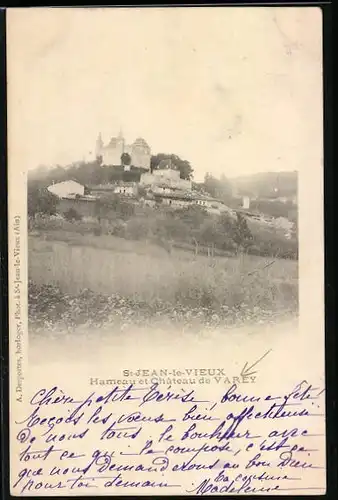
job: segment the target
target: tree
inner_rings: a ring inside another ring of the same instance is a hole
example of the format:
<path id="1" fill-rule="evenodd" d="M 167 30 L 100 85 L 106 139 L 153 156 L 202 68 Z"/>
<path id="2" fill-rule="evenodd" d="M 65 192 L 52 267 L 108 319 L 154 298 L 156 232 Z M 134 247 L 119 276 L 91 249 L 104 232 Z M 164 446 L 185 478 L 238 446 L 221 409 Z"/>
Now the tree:
<path id="1" fill-rule="evenodd" d="M 223 173 L 220 178 L 220 190 L 219 195 L 221 199 L 225 202 L 230 201 L 232 198 L 233 192 L 232 185 L 228 178 L 227 178 Z"/>
<path id="2" fill-rule="evenodd" d="M 196 206 L 192 206 L 194 205 L 181 208 L 177 209 L 175 212 L 178 218 L 179 218 L 192 230 L 198 230 L 208 216 L 208 214 L 203 207 Z"/>
<path id="3" fill-rule="evenodd" d="M 227 213 L 222 213 L 219 217 L 218 219 L 219 225 L 221 232 L 230 236 L 231 237 L 233 237 L 236 227 L 236 220 L 231 216 Z"/>
<path id="4" fill-rule="evenodd" d="M 163 235 L 165 238 L 170 239 L 181 241 L 185 239 L 187 232 L 187 228 L 183 221 L 178 218 L 174 218 L 171 214 L 167 214 L 167 216 L 160 222 Z"/>
<path id="5" fill-rule="evenodd" d="M 204 193 L 205 189 L 204 187 L 204 183 L 202 182 L 193 182 L 192 185 L 193 190 L 196 191 L 203 193 Z"/>
<path id="6" fill-rule="evenodd" d="M 219 233 L 216 221 L 210 218 L 209 218 L 204 221 L 204 222 L 199 229 L 198 234 L 196 235 L 199 242 L 205 245 L 212 243 L 212 244 L 216 244 L 216 246 L 218 246 L 221 234 Z"/>
<path id="7" fill-rule="evenodd" d="M 144 198 L 147 194 L 147 190 L 141 185 L 139 185 L 138 188 L 138 198 Z"/>
<path id="8" fill-rule="evenodd" d="M 100 223 L 101 218 L 103 214 L 103 203 L 101 199 L 96 199 L 94 203 L 94 213 Z"/>
<path id="9" fill-rule="evenodd" d="M 294 207 L 290 201 L 285 203 L 280 201 L 258 200 L 252 200 L 251 205 L 251 209 L 270 216 L 275 217 L 283 217 L 287 218 L 290 210 L 294 209 Z"/>
<path id="10" fill-rule="evenodd" d="M 124 152 L 121 156 L 121 164 L 124 166 L 130 166 L 131 164 L 131 157 L 129 153 Z"/>
<path id="11" fill-rule="evenodd" d="M 203 184 L 204 190 L 208 193 L 213 197 L 217 198 L 225 202 L 225 203 L 229 203 L 232 199 L 232 185 L 230 181 L 226 177 L 223 173 L 219 179 L 210 174 L 211 173 L 206 173 Z"/>
<path id="12" fill-rule="evenodd" d="M 237 245 L 239 250 L 247 249 L 252 243 L 253 237 L 247 223 L 246 219 L 241 213 L 237 212 L 237 222 L 234 233 L 233 239 Z"/>
<path id="13" fill-rule="evenodd" d="M 180 176 L 182 179 L 191 180 L 193 177 L 193 169 L 191 165 L 187 160 L 183 160 L 178 156 L 174 154 L 168 154 L 160 153 L 151 157 L 151 162 L 150 167 L 151 171 L 157 169 L 161 161 L 166 160 L 171 160 L 172 165 L 177 168 L 180 172 Z"/>
<path id="14" fill-rule="evenodd" d="M 82 215 L 73 208 L 70 208 L 69 210 L 64 213 L 64 216 L 67 220 L 72 221 L 76 220 L 80 220 L 82 219 Z"/>
<path id="15" fill-rule="evenodd" d="M 49 192 L 46 188 L 36 188 L 30 189 L 29 187 L 28 193 L 28 197 L 27 201 L 28 205 L 28 216 L 35 216 L 36 214 L 55 215 L 58 202 L 58 198 L 53 194 Z"/>
<path id="16" fill-rule="evenodd" d="M 94 164 L 91 172 L 85 184 L 98 185 L 103 183 L 104 173 L 104 169 L 97 163 L 98 164 Z"/>
<path id="17" fill-rule="evenodd" d="M 217 195 L 217 191 L 220 187 L 220 181 L 211 174 L 206 172 L 204 180 L 204 187 L 205 191 L 211 195 L 212 197 L 216 197 Z"/>

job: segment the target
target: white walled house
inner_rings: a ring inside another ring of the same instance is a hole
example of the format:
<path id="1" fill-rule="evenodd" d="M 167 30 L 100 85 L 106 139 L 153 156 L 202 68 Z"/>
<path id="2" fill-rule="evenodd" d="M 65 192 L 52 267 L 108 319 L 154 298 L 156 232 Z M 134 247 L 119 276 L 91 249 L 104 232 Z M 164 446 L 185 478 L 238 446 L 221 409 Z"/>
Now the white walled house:
<path id="1" fill-rule="evenodd" d="M 138 193 L 138 187 L 137 183 L 133 182 L 118 182 L 114 183 L 110 183 L 90 186 L 91 193 L 97 197 L 107 196 L 114 194 L 122 195 L 123 196 L 136 197 Z"/>
<path id="2" fill-rule="evenodd" d="M 164 194 L 157 198 L 162 200 L 163 205 L 168 205 L 172 207 L 176 207 L 180 208 L 185 207 L 191 205 L 191 199 L 183 196 L 179 196 L 169 195 Z"/>
<path id="3" fill-rule="evenodd" d="M 73 195 L 78 195 L 83 196 L 85 191 L 85 186 L 73 180 L 69 180 L 61 182 L 52 184 L 46 189 L 53 194 L 61 198 Z"/>
<path id="4" fill-rule="evenodd" d="M 113 192 L 116 194 L 120 194 L 126 196 L 134 197 L 137 196 L 138 192 L 137 184 L 135 183 L 120 183 L 114 187 Z"/>
<path id="5" fill-rule="evenodd" d="M 186 190 L 179 189 L 175 187 L 171 187 L 166 184 L 155 184 L 150 187 L 152 193 L 157 194 L 174 194 L 172 195 L 179 194 L 184 194 L 188 196 L 190 195 L 190 191 Z"/>
<path id="6" fill-rule="evenodd" d="M 243 196 L 242 199 L 242 208 L 248 210 L 250 207 L 250 197 L 248 196 Z"/>
<path id="7" fill-rule="evenodd" d="M 214 198 L 202 195 L 195 195 L 195 199 L 194 203 L 199 206 L 205 209 L 208 213 L 215 214 L 227 213 L 232 216 L 236 216 L 235 215 L 234 211 L 230 208 L 223 202 Z"/>

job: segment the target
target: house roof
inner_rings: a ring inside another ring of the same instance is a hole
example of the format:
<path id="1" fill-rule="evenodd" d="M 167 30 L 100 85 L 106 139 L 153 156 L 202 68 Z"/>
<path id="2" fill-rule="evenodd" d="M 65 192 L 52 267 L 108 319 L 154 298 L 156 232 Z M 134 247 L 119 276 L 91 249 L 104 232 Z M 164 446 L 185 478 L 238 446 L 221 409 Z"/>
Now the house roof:
<path id="1" fill-rule="evenodd" d="M 93 202 L 97 200 L 98 198 L 96 197 L 84 195 L 82 196 L 78 196 L 70 195 L 71 194 L 62 196 L 62 199 L 66 199 L 78 201 L 86 201 Z"/>
<path id="2" fill-rule="evenodd" d="M 213 202 L 220 203 L 224 205 L 226 204 L 221 200 L 219 200 L 209 195 L 206 195 L 202 193 L 194 192 L 195 199 L 198 199 L 204 201 L 208 201 Z"/>
<path id="3" fill-rule="evenodd" d="M 117 186 L 113 184 L 100 184 L 98 185 L 91 185 L 90 188 L 92 190 L 111 190 Z"/>
<path id="4" fill-rule="evenodd" d="M 92 190 L 113 190 L 117 187 L 119 186 L 132 187 L 136 186 L 138 184 L 136 182 L 118 181 L 114 183 L 99 184 L 97 185 L 91 185 L 90 188 Z"/>
<path id="5" fill-rule="evenodd" d="M 118 141 L 118 138 L 114 137 L 112 137 L 109 142 L 108 145 L 108 147 L 113 146 L 115 147 Z"/>
<path id="6" fill-rule="evenodd" d="M 156 188 L 162 188 L 169 189 L 175 191 L 182 191 L 182 188 L 175 186 L 171 186 L 164 182 L 165 183 L 159 183 L 154 186 Z"/>
<path id="7" fill-rule="evenodd" d="M 71 182 L 75 183 L 81 186 L 86 187 L 86 186 L 75 179 L 74 178 L 68 179 L 67 179 L 63 181 L 55 182 L 49 185 L 51 186 L 56 185 L 63 184 Z"/>
<path id="8" fill-rule="evenodd" d="M 201 195 L 195 192 L 183 191 L 179 192 L 173 193 L 154 193 L 155 198 L 180 199 L 190 201 L 197 201 L 199 200 L 204 201 L 208 201 L 221 204 L 222 206 L 226 208 L 231 212 L 233 211 L 231 208 L 226 205 L 223 201 L 210 197 Z"/>
<path id="9" fill-rule="evenodd" d="M 190 194 L 186 192 L 182 192 L 180 193 L 154 193 L 154 197 L 159 198 L 185 199 L 190 201 L 194 199 Z"/>
<path id="10" fill-rule="evenodd" d="M 118 187 L 136 187 L 137 183 L 133 182 L 130 182 L 122 181 L 117 183 L 113 186 Z"/>

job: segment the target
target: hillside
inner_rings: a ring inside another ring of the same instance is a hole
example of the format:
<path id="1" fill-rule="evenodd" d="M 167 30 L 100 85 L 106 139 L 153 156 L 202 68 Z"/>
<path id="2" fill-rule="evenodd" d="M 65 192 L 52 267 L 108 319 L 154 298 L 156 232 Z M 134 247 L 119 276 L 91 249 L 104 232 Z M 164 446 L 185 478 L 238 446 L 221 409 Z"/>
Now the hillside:
<path id="1" fill-rule="evenodd" d="M 39 167 L 28 172 L 28 182 L 41 187 L 46 187 L 54 182 L 60 182 L 72 179 L 86 186 L 89 185 L 104 184 L 118 181 L 133 182 L 139 182 L 141 174 L 147 170 L 131 166 L 130 171 L 124 171 L 123 166 L 108 166 L 103 168 L 98 162 L 92 162 L 88 163 L 80 162 L 66 167 L 57 166 L 53 168 L 49 168 Z"/>
<path id="2" fill-rule="evenodd" d="M 94 162 L 88 163 L 80 162 L 65 167 L 57 166 L 53 168 L 49 168 L 41 166 L 28 172 L 28 181 L 38 183 L 45 186 L 52 183 L 52 181 L 57 182 L 73 179 L 85 185 L 97 184 L 122 180 L 138 182 L 144 169 L 132 167 L 129 172 L 124 172 L 123 167 L 119 166 L 109 167 L 102 168 L 98 162 Z M 298 172 L 264 172 L 228 179 L 228 191 L 240 196 L 245 195 L 254 198 L 269 198 L 286 197 L 291 198 L 297 195 Z M 211 194 L 216 195 L 215 190 L 219 192 L 220 184 L 225 182 L 212 177 L 208 179 L 210 186 L 205 183 L 194 183 L 194 189 L 201 190 L 206 189 Z M 215 186 L 211 185 L 213 181 Z"/>
<path id="3" fill-rule="evenodd" d="M 294 171 L 290 172 L 282 171 L 284 172 L 263 172 L 250 175 L 242 176 L 230 179 L 233 187 L 233 192 L 239 195 L 244 195 L 252 197 L 265 198 L 269 198 L 286 197 L 291 198 L 297 195 L 298 183 L 298 172 Z"/>

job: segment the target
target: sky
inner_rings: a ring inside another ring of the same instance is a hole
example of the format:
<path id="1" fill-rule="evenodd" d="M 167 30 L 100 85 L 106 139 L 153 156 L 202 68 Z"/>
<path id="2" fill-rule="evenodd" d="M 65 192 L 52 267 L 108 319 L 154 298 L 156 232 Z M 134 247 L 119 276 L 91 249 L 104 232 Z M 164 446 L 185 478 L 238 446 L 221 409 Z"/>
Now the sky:
<path id="1" fill-rule="evenodd" d="M 191 162 L 197 180 L 202 180 L 206 172 L 231 177 L 256 172 L 306 169 L 308 162 L 321 161 L 322 111 L 322 72 L 321 11 L 317 8 L 202 8 L 99 9 L 66 9 L 50 8 L 10 9 L 7 28 L 8 62 L 8 106 L 9 152 L 28 169 L 41 165 L 65 165 L 75 161 L 93 159 L 96 138 L 101 131 L 105 143 L 118 134 L 121 127 L 128 143 L 141 136 L 149 143 L 153 153 L 174 153 Z"/>

